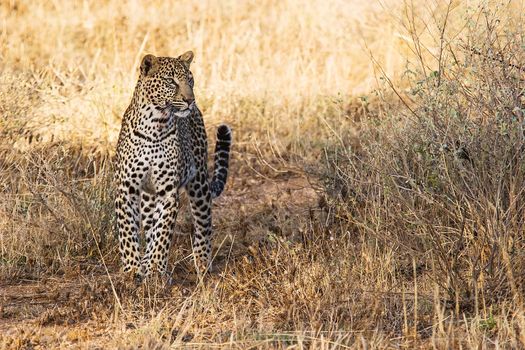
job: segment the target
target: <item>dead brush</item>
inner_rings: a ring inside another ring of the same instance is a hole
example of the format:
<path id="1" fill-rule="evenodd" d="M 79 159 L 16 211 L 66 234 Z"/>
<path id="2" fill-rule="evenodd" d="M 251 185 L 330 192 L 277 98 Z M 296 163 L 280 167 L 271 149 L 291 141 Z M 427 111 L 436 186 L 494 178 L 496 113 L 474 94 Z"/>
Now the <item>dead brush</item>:
<path id="1" fill-rule="evenodd" d="M 382 121 L 370 121 L 362 136 L 361 149 L 356 152 L 339 150 L 338 155 L 332 154 L 329 163 L 345 195 L 339 195 L 338 213 L 343 220 L 352 224 L 365 241 L 371 238 L 385 248 L 390 247 L 396 251 L 395 263 L 398 276 L 413 276 L 425 281 L 427 286 L 435 285 L 445 298 L 437 302 L 435 310 L 450 309 L 456 317 L 476 315 L 498 307 L 502 301 L 511 301 L 521 305 L 525 286 L 523 276 L 525 265 L 525 240 L 523 236 L 525 208 L 525 166 L 524 139 L 525 83 L 523 69 L 525 63 L 523 26 L 502 22 L 497 11 L 482 10 L 473 13 L 460 35 L 448 39 L 446 35 L 448 13 L 436 21 L 434 31 L 438 52 L 428 56 L 429 49 L 421 41 L 415 25 L 408 25 L 406 29 L 412 40 L 417 59 L 406 74 L 406 91 L 399 90 L 385 77 L 383 78 L 405 104 L 405 109 L 387 109 L 386 116 Z M 411 322 L 417 322 L 417 318 L 410 317 Z"/>
<path id="2" fill-rule="evenodd" d="M 112 195 L 112 179 L 110 163 L 106 157 L 86 156 L 82 150 L 61 144 L 46 146 L 34 147 L 30 150 L 23 152 L 13 149 L 3 151 L 0 173 L 6 185 L 2 190 L 3 203 L 0 209 L 4 215 L 1 222 L 2 228 L 2 278 L 12 278 L 16 276 L 34 277 L 48 273 L 53 274 L 82 269 L 83 262 L 102 263 L 98 260 L 115 250 L 115 238 L 113 234 Z M 113 257 L 109 255 L 108 259 L 113 261 Z M 22 234 L 27 230 L 30 234 Z"/>

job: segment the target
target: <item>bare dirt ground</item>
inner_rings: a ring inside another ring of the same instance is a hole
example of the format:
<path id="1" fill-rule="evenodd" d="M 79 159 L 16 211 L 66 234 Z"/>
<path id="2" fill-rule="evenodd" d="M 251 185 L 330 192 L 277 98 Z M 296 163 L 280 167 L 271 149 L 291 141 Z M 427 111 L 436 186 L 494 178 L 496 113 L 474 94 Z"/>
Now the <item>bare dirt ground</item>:
<path id="1" fill-rule="evenodd" d="M 73 348 L 105 348 L 109 346 L 121 347 L 113 341 L 123 338 L 138 327 L 135 316 L 130 322 L 122 322 L 122 315 L 129 299 L 142 299 L 152 309 L 164 309 L 166 304 L 182 304 L 199 288 L 189 256 L 190 248 L 188 234 L 191 229 L 190 217 L 184 200 L 179 214 L 177 231 L 172 248 L 173 286 L 167 286 L 158 281 L 153 281 L 152 287 L 146 285 L 136 286 L 123 278 L 118 271 L 118 261 L 113 257 L 87 259 L 78 262 L 78 271 L 68 271 L 61 276 L 51 276 L 40 279 L 23 279 L 4 282 L 0 285 L 0 345 L 15 349 Z M 249 168 L 245 169 L 241 166 L 233 170 L 227 190 L 215 203 L 214 212 L 216 236 L 214 242 L 215 257 L 213 270 L 205 283 L 211 285 L 226 277 L 227 264 L 235 264 L 240 261 L 249 262 L 257 252 L 259 246 L 272 239 L 272 233 L 292 240 L 298 238 L 291 236 L 301 218 L 317 207 L 318 196 L 305 176 L 289 171 L 275 172 L 269 177 Z M 171 342 L 179 337 L 181 342 L 190 342 L 193 337 L 191 333 L 179 334 L 179 330 L 173 329 Z M 141 346 L 154 349 L 159 344 L 147 338 Z M 252 176 L 236 176 L 240 173 L 248 173 Z"/>

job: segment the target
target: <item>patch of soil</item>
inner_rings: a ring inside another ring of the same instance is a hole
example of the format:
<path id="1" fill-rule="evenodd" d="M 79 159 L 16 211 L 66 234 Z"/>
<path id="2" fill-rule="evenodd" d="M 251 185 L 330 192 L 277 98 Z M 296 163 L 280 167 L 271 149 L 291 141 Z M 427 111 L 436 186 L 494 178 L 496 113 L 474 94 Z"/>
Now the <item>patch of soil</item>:
<path id="1" fill-rule="evenodd" d="M 70 273 L 60 277 L 53 276 L 39 280 L 12 280 L 0 285 L 0 348 L 45 348 L 83 343 L 98 344 L 111 335 L 107 327 L 115 317 L 116 303 L 123 303 L 128 291 L 133 291 L 131 298 L 145 298 L 150 292 L 148 288 L 138 287 L 118 273 L 119 266 L 109 266 L 109 273 L 103 271 L 99 263 L 97 268 L 80 269 L 75 273 Z M 251 177 L 241 176 L 232 176 L 227 189 L 214 203 L 214 268 L 210 274 L 220 274 L 228 263 L 249 254 L 261 242 L 275 236 L 292 240 L 309 210 L 317 206 L 318 196 L 305 177 L 290 173 L 271 178 L 260 175 Z M 191 254 L 189 235 L 191 231 L 190 211 L 185 208 L 179 213 L 177 229 L 185 234 L 174 238 L 172 258 L 174 289 L 164 289 L 170 296 L 182 298 L 190 294 L 196 283 Z"/>

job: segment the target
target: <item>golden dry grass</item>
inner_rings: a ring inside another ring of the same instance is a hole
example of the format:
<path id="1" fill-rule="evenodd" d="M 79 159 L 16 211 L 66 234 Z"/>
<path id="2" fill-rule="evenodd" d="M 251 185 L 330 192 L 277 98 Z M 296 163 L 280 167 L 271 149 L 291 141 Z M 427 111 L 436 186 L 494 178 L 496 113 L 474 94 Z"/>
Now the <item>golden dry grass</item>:
<path id="1" fill-rule="evenodd" d="M 366 94 L 375 86 L 374 66 L 366 53 L 366 44 L 391 76 L 400 75 L 404 62 L 404 37 L 396 25 L 392 12 L 399 8 L 393 0 L 389 3 L 335 0 L 330 2 L 270 1 L 261 4 L 257 2 L 216 1 L 175 3 L 161 1 L 151 2 L 129 1 L 57 2 L 4 2 L 2 12 L 5 16 L 2 46 L 2 61 L 5 67 L 4 76 L 12 70 L 30 75 L 32 88 L 37 89 L 41 102 L 34 112 L 39 129 L 51 130 L 56 136 L 69 140 L 76 139 L 110 148 L 115 144 L 120 118 L 136 82 L 137 65 L 144 54 L 173 55 L 192 49 L 197 55 L 193 68 L 201 105 L 206 108 L 210 124 L 226 119 L 239 127 L 239 136 L 251 130 L 251 123 L 258 123 L 256 130 L 285 133 L 298 140 L 306 129 L 318 119 L 316 115 L 326 102 L 317 100 L 321 97 L 332 97 Z M 251 114 L 267 113 L 260 110 L 272 110 L 260 118 Z"/>
<path id="2" fill-rule="evenodd" d="M 0 293 L 0 347 L 25 348 L 272 348 L 517 348 L 525 346 L 522 272 L 523 186 L 521 119 L 525 110 L 523 91 L 523 2 L 457 1 L 284 1 L 30 1 L 0 1 Z M 144 53 L 175 56 L 191 48 L 197 55 L 193 64 L 197 101 L 204 112 L 209 134 L 223 120 L 233 126 L 235 141 L 231 175 L 226 192 L 215 204 L 215 271 L 201 284 L 193 276 L 188 237 L 191 227 L 187 210 L 179 213 L 178 228 L 185 236 L 176 238 L 171 259 L 176 285 L 166 289 L 158 280 L 136 288 L 120 277 L 113 217 L 112 157 L 122 116 L 137 80 L 137 66 Z M 472 163 L 456 160 L 467 147 Z"/>

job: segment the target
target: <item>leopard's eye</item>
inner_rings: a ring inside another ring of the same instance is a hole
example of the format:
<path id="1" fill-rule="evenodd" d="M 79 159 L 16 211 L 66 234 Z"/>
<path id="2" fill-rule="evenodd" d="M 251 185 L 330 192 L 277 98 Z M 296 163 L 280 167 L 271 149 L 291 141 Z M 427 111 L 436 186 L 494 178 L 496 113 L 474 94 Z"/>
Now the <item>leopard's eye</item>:
<path id="1" fill-rule="evenodd" d="M 171 85 L 177 86 L 175 85 L 177 85 L 174 79 L 172 78 L 166 78 L 166 81 Z"/>

